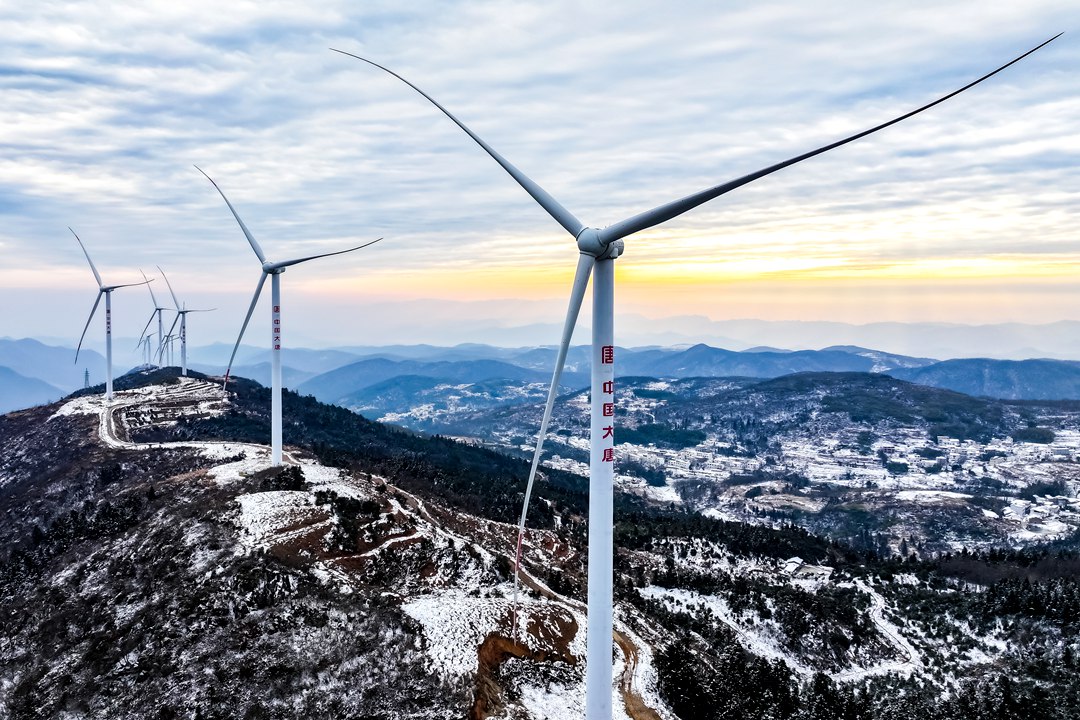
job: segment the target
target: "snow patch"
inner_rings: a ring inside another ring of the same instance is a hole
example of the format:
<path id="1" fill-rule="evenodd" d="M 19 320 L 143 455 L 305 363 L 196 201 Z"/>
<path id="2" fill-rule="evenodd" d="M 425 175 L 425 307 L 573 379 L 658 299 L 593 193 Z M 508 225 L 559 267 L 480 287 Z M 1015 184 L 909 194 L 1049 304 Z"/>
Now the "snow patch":
<path id="1" fill-rule="evenodd" d="M 926 503 L 931 503 L 954 499 L 965 500 L 971 499 L 972 495 L 958 492 L 939 490 L 903 490 L 894 494 L 897 500 Z"/>
<path id="2" fill-rule="evenodd" d="M 242 495 L 235 498 L 241 508 L 237 522 L 250 544 L 257 544 L 281 530 L 303 519 L 310 512 L 312 495 L 305 491 L 269 491 Z"/>
<path id="3" fill-rule="evenodd" d="M 48 422 L 58 417 L 63 417 L 73 415 L 96 414 L 100 413 L 103 408 L 103 401 L 101 397 L 96 395 L 77 398 L 66 403 L 53 413 L 48 419 Z"/>
<path id="4" fill-rule="evenodd" d="M 455 590 L 449 592 L 424 596 L 402 605 L 402 610 L 421 625 L 428 644 L 428 653 L 437 671 L 445 678 L 458 678 L 476 673 L 478 661 L 477 649 L 489 633 L 499 629 L 509 614 L 509 604 L 504 600 L 469 597 L 460 591 Z"/>

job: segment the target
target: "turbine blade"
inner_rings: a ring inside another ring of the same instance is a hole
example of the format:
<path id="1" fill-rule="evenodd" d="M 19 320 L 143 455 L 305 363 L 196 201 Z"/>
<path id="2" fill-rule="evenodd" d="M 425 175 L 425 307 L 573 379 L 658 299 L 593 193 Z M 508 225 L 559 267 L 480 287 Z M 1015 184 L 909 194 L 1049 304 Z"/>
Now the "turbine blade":
<path id="1" fill-rule="evenodd" d="M 579 257 L 557 357 L 533 456 L 518 527 L 518 533 L 514 566 L 515 580 L 514 603 L 514 628 L 516 632 L 518 579 L 523 538 L 528 507 L 546 435 L 566 358 L 590 276 L 595 262 L 595 257 L 583 253 Z"/>
<path id="2" fill-rule="evenodd" d="M 244 223 L 231 203 L 214 180 L 197 166 L 194 167 L 207 178 L 217 190 L 224 200 L 241 228 L 250 245 L 260 261 L 263 263 L 267 262 L 266 257 L 261 248 L 247 227 Z"/>
<path id="3" fill-rule="evenodd" d="M 674 218 L 708 201 L 772 173 L 862 138 L 900 122 L 935 106 L 988 79 L 1035 52 L 1059 37 L 1059 33 L 1005 64 L 952 92 L 905 114 L 866 130 L 728 182 L 721 184 L 623 220 L 599 231 L 600 242 L 606 244 Z"/>
<path id="4" fill-rule="evenodd" d="M 78 357 L 81 350 L 81 344 L 85 337 L 86 332 L 100 302 L 101 296 L 106 292 L 100 288 L 96 299 L 80 337 L 75 358 L 75 364 L 77 364 Z"/>
<path id="5" fill-rule="evenodd" d="M 181 314 L 178 313 L 174 319 L 173 323 L 170 326 L 167 335 L 172 336 L 173 332 L 174 331 L 179 320 L 180 320 Z"/>
<path id="6" fill-rule="evenodd" d="M 156 297 L 153 292 L 152 287 L 149 283 L 151 282 L 146 276 L 144 272 L 140 269 L 140 273 L 144 278 L 153 301 L 156 310 L 159 306 L 156 300 Z"/>
<path id="7" fill-rule="evenodd" d="M 90 257 L 84 245 L 79 237 L 69 225 L 69 229 L 75 237 L 83 251 L 86 258 L 90 266 L 100 288 L 104 286 L 100 275 Z"/>
<path id="8" fill-rule="evenodd" d="M 151 314 L 149 319 L 146 325 L 143 330 L 140 334 L 140 339 L 137 348 L 142 344 L 144 338 L 148 337 L 146 333 L 159 310 L 155 306 L 155 310 Z"/>
<path id="9" fill-rule="evenodd" d="M 347 253 L 367 247 L 380 241 L 384 238 L 379 238 L 364 244 L 344 250 L 326 253 L 275 263 L 269 263 L 266 268 L 270 270 L 284 268 L 314 259 Z"/>
<path id="10" fill-rule="evenodd" d="M 173 341 L 173 332 L 180 317 L 179 313 L 174 320 L 168 331 L 165 336 L 169 343 Z M 167 342 L 163 341 L 162 346 L 159 350 L 159 363 L 163 353 L 166 343 Z"/>
<path id="11" fill-rule="evenodd" d="M 113 290 L 124 287 L 138 286 L 143 285 L 147 285 L 154 280 L 145 280 L 147 281 L 136 283 L 124 284 L 109 286 L 102 289 Z"/>
<path id="12" fill-rule="evenodd" d="M 167 276 L 161 268 L 158 265 L 157 268 L 162 275 L 165 280 L 170 293 L 174 301 L 174 304 L 178 312 L 180 309 L 180 305 L 174 291 L 171 287 L 171 284 L 168 280 Z"/>
<path id="13" fill-rule="evenodd" d="M 230 357 L 225 376 L 225 380 L 223 386 L 227 384 L 232 364 L 252 315 L 259 299 L 263 286 L 268 275 L 266 272 L 262 272 L 251 303 Z"/>
<path id="14" fill-rule="evenodd" d="M 513 177 L 512 178 L 562 226 L 576 238 L 584 226 L 575 216 L 543 189 L 493 149 L 462 122 L 428 94 L 412 83 L 386 67 L 367 59 L 351 53 L 331 48 L 331 50 L 354 58 L 380 69 L 402 81 L 429 101 L 468 135 Z"/>

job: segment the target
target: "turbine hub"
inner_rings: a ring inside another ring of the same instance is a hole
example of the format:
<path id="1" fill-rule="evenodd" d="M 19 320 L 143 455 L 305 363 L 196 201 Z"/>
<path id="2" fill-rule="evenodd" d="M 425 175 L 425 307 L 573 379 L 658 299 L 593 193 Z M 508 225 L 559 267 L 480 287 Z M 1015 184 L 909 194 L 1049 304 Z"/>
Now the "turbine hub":
<path id="1" fill-rule="evenodd" d="M 598 260 L 616 259 L 624 252 L 624 242 L 620 239 L 605 245 L 601 240 L 597 229 L 588 227 L 581 230 L 576 239 L 579 250 L 582 254 L 590 255 Z"/>
<path id="2" fill-rule="evenodd" d="M 274 264 L 269 261 L 265 261 L 262 265 L 263 272 L 270 275 L 275 275 L 283 273 L 286 269 L 283 267 L 275 267 Z"/>

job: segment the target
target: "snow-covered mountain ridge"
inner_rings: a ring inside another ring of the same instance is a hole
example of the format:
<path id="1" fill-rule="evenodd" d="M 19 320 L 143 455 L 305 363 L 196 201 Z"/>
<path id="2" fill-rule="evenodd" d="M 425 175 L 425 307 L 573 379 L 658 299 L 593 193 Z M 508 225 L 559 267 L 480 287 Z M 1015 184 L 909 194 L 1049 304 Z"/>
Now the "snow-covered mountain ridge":
<path id="1" fill-rule="evenodd" d="M 510 638 L 513 526 L 501 520 L 496 483 L 511 484 L 510 499 L 520 497 L 520 476 L 453 471 L 450 460 L 480 468 L 489 454 L 443 440 L 422 440 L 370 427 L 370 447 L 337 446 L 333 434 L 367 422 L 292 396 L 292 433 L 320 440 L 287 447 L 289 465 L 284 471 L 267 470 L 266 448 L 238 436 L 200 434 L 209 426 L 258 435 L 266 420 L 258 411 L 261 390 L 240 383 L 228 399 L 210 383 L 156 378 L 144 387 L 123 390 L 109 409 L 95 395 L 0 417 L 0 435 L 7 443 L 0 467 L 0 501 L 8 521 L 0 531 L 7 553 L 0 565 L 0 705 L 10 717 L 570 718 L 582 716 L 584 496 L 568 477 L 553 472 L 539 490 L 537 529 L 527 538 L 520 638 Z M 836 717 L 837 702 L 873 718 L 916 700 L 942 709 L 959 697 L 992 706 L 1006 677 L 1016 698 L 1068 690 L 1054 670 L 1038 677 L 1029 665 L 1035 655 L 1061 667 L 1076 641 L 1073 617 L 1013 608 L 1026 590 L 1012 586 L 1027 559 L 964 556 L 936 561 L 884 561 L 792 528 L 769 528 L 674 512 L 622 495 L 617 516 L 617 614 L 615 707 L 627 718 L 765 717 Z M 1064 580 L 1068 557 L 1051 556 L 1027 573 L 1029 592 L 1056 592 L 1067 607 L 1075 587 Z M 471 513 L 470 479 L 495 500 Z"/>

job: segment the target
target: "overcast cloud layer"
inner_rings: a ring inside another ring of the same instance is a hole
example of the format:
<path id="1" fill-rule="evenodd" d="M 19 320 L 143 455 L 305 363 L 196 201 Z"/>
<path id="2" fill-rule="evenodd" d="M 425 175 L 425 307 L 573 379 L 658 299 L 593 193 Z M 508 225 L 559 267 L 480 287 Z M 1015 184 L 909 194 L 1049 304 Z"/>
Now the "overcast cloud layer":
<path id="1" fill-rule="evenodd" d="M 690 303 L 672 277 L 714 272 L 721 290 L 697 311 L 717 319 L 760 314 L 798 319 L 808 306 L 794 290 L 785 311 L 769 273 L 850 286 L 872 299 L 875 277 L 886 277 L 899 305 L 911 279 L 934 267 L 975 287 L 959 307 L 1010 307 L 1010 297 L 981 304 L 978 296 L 1017 268 L 1017 303 L 1030 313 L 1034 288 L 1056 287 L 1044 319 L 1080 318 L 1068 281 L 1080 265 L 1080 81 L 1080 31 L 1073 1 L 830 3 L 821 9 L 795 2 L 490 2 L 167 2 L 0 3 L 5 52 L 0 62 L 0 301 L 23 310 L 0 325 L 1 335 L 77 335 L 93 297 L 93 280 L 66 226 L 79 231 L 107 282 L 127 282 L 161 264 L 189 306 L 218 305 L 219 312 L 199 318 L 203 341 L 232 341 L 258 276 L 258 264 L 220 198 L 191 165 L 198 164 L 218 181 L 273 260 L 325 252 L 385 235 L 386 241 L 354 255 L 290 270 L 283 282 L 310 339 L 379 342 L 336 329 L 318 304 L 332 295 L 334 309 L 428 299 L 455 300 L 505 324 L 537 322 L 549 310 L 558 315 L 575 253 L 571 238 L 457 128 L 402 83 L 329 47 L 365 55 L 394 69 L 428 91 L 586 223 L 600 226 L 863 129 L 951 91 L 1060 31 L 1065 36 L 1000 76 L 911 121 L 737 191 L 627 242 L 625 309 L 659 315 L 686 312 Z M 494 279 L 512 268 L 520 274 L 524 303 L 490 301 L 514 296 Z M 116 309 L 128 335 L 137 333 L 148 297 L 135 310 Z M 868 321 L 888 316 L 837 317 L 837 306 L 823 301 L 814 318 Z M 933 302 L 941 315 L 908 319 L 971 320 Z M 445 281 L 452 270 L 486 288 Z"/>

